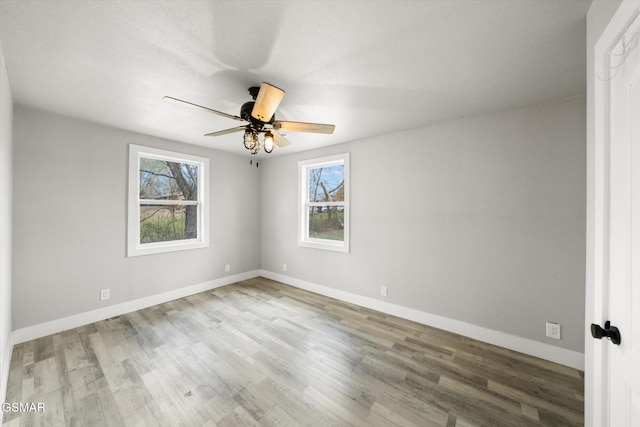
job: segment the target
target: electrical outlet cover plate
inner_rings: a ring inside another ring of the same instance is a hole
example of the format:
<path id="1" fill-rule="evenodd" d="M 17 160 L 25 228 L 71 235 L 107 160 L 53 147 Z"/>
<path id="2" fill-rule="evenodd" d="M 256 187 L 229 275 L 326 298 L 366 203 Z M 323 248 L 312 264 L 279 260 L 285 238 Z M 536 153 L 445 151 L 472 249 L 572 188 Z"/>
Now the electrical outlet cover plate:
<path id="1" fill-rule="evenodd" d="M 552 322 L 546 322 L 546 336 L 552 338 L 557 339 L 561 339 L 561 328 L 560 324 Z"/>
<path id="2" fill-rule="evenodd" d="M 380 289 L 380 295 L 383 296 L 388 296 L 388 290 L 386 286 L 381 286 Z"/>
<path id="3" fill-rule="evenodd" d="M 110 289 L 102 289 L 100 293 L 100 300 L 106 300 L 110 299 Z"/>

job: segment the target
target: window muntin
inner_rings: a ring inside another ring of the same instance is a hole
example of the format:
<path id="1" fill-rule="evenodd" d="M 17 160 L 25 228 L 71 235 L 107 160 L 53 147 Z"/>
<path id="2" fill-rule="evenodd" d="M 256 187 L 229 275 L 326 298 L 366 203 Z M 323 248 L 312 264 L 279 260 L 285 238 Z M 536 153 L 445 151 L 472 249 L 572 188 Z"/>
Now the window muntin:
<path id="1" fill-rule="evenodd" d="M 128 256 L 132 256 L 199 248 L 208 246 L 208 203 L 205 190 L 208 173 L 208 159 L 154 148 L 132 145 L 130 146 L 129 179 Z"/>
<path id="2" fill-rule="evenodd" d="M 299 245 L 304 246 L 344 252 L 349 252 L 349 217 L 348 213 L 349 177 L 349 155 L 345 154 L 299 162 L 300 207 L 299 216 Z"/>

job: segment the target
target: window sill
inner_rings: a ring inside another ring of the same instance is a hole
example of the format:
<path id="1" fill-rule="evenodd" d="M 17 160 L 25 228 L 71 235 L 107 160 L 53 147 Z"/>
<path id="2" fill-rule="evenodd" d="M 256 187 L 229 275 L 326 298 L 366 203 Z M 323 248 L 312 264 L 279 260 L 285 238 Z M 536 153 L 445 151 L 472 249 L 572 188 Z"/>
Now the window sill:
<path id="1" fill-rule="evenodd" d="M 172 242 L 169 244 L 156 244 L 152 243 L 143 245 L 138 245 L 128 250 L 127 257 L 131 257 L 149 255 L 161 253 L 175 252 L 205 248 L 209 246 L 208 242 L 206 242 L 199 240 L 190 240 L 192 241 L 178 242 Z"/>
<path id="2" fill-rule="evenodd" d="M 298 246 L 306 247 L 311 248 L 345 253 L 349 253 L 349 249 L 348 245 L 343 242 L 333 242 L 329 240 L 307 240 L 298 242 Z"/>

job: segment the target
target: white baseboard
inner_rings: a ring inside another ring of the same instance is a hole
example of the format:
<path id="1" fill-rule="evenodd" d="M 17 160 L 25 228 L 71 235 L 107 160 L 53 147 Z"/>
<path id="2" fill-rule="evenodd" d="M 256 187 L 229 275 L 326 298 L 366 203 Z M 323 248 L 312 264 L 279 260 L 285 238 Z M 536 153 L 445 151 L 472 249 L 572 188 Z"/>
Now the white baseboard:
<path id="1" fill-rule="evenodd" d="M 205 282 L 150 296 L 86 312 L 15 330 L 13 334 L 15 344 L 17 344 L 64 331 L 70 329 L 124 314 L 191 295 L 259 276 L 259 271 L 254 270 Z"/>
<path id="2" fill-rule="evenodd" d="M 5 353 L 2 358 L 0 366 L 0 404 L 5 402 L 8 384 L 10 364 L 13 350 L 14 342 L 14 334 L 9 332 L 9 335 Z M 3 422 L 3 416 L 4 412 L 0 409 L 0 426 Z"/>
<path id="3" fill-rule="evenodd" d="M 258 270 L 261 276 L 299 288 L 361 306 L 437 328 L 519 352 L 584 371 L 584 353 L 577 352 L 483 327 L 406 307 L 320 285 L 299 279 L 265 270 Z"/>

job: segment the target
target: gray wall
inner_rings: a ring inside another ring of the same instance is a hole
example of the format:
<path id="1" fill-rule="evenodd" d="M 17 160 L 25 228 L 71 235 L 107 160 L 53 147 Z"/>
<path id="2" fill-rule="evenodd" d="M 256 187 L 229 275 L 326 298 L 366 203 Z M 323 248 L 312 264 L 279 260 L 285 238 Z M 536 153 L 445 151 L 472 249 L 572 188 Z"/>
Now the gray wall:
<path id="1" fill-rule="evenodd" d="M 0 402 L 4 402 L 5 380 L 4 375 L 10 361 L 4 359 L 8 350 L 9 340 L 12 329 L 12 311 L 11 302 L 12 280 L 12 255 L 11 251 L 12 243 L 12 122 L 13 106 L 4 57 L 0 47 L 0 391 Z"/>
<path id="2" fill-rule="evenodd" d="M 268 159 L 261 164 L 260 268 L 280 273 L 285 262 L 288 276 L 372 298 L 379 298 L 380 285 L 388 286 L 389 294 L 385 301 L 581 352 L 584 345 L 585 190 L 585 97 L 580 97 L 484 115 L 302 153 Z M 297 247 L 297 161 L 343 152 L 351 152 L 351 253 L 347 254 Z M 545 338 L 545 320 L 562 323 L 562 341 Z"/>
<path id="3" fill-rule="evenodd" d="M 14 330 L 20 328 L 200 283 L 225 276 L 259 268 L 258 228 L 257 210 L 259 206 L 258 171 L 245 157 L 129 132 L 16 105 L 14 121 L 14 277 L 13 298 Z M 204 156 L 210 159 L 211 234 L 209 248 L 173 253 L 126 258 L 126 203 L 127 197 L 128 147 L 130 143 L 150 146 Z M 111 300 L 99 302 L 99 291 L 103 288 L 111 288 Z M 231 272 L 224 273 L 225 263 L 231 264 Z"/>
<path id="4" fill-rule="evenodd" d="M 278 273 L 285 262 L 292 277 L 377 299 L 380 285 L 389 286 L 389 302 L 577 351 L 583 351 L 585 219 L 585 98 L 576 98 L 488 114 L 293 155 L 264 159 L 258 168 L 248 166 L 248 158 L 119 130 L 24 107 L 15 109 L 14 186 L 14 330 L 105 306 L 98 298 L 100 288 L 112 288 L 112 305 L 225 276 L 224 263 L 231 263 L 231 274 L 262 268 Z M 211 247 L 207 249 L 132 258 L 125 258 L 127 145 L 133 143 L 207 156 L 211 159 L 212 222 Z M 351 254 L 341 254 L 296 246 L 297 160 L 351 151 Z M 563 324 L 563 341 L 544 338 L 544 323 L 548 320 Z"/>

